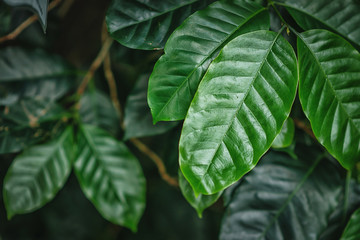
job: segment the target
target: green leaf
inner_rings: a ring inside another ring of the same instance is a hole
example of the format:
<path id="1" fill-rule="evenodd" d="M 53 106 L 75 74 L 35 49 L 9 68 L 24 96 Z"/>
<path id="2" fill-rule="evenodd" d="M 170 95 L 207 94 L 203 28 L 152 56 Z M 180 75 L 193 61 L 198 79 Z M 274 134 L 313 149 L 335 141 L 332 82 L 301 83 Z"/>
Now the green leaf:
<path id="1" fill-rule="evenodd" d="M 11 12 L 9 8 L 11 7 L 8 7 L 2 2 L 0 2 L 0 36 L 6 35 L 10 30 L 11 16 Z"/>
<path id="2" fill-rule="evenodd" d="M 269 29 L 269 19 L 268 12 L 261 6 L 253 2 L 245 0 L 226 0 L 216 2 L 204 10 L 198 11 L 187 19 L 170 37 L 164 49 L 165 53 L 158 61 L 155 66 L 149 81 L 148 101 L 152 114 L 155 123 L 159 121 L 183 120 L 199 84 L 209 65 L 223 47 L 227 43 L 232 39 L 241 34 L 261 29 Z"/>
<path id="3" fill-rule="evenodd" d="M 46 32 L 47 22 L 47 14 L 48 4 L 49 0 L 4 0 L 4 2 L 11 6 L 18 7 L 27 7 L 31 9 L 33 11 L 39 16 L 39 20 L 43 28 L 43 31 Z"/>
<path id="4" fill-rule="evenodd" d="M 262 30 L 239 36 L 228 44 L 210 66 L 202 81 L 191 105 L 184 123 L 179 148 L 181 170 L 194 189 L 195 193 L 212 194 L 222 190 L 238 180 L 255 166 L 260 158 L 269 148 L 288 116 L 295 97 L 297 82 L 297 64 L 295 54 L 290 44 L 278 33 Z"/>
<path id="5" fill-rule="evenodd" d="M 91 88 L 84 93 L 80 100 L 80 107 L 79 111 L 80 117 L 82 123 L 88 124 L 102 128 L 108 131 L 115 137 L 120 130 L 120 120 L 119 115 L 112 102 L 110 98 L 105 94 L 99 90 L 95 88 Z"/>
<path id="6" fill-rule="evenodd" d="M 226 210 L 221 228 L 220 239 L 224 240 L 245 239 L 249 240 L 272 239 L 290 239 L 294 240 L 303 239 L 321 239 L 322 234 L 328 227 L 332 213 L 339 208 L 339 200 L 343 191 L 341 183 L 344 182 L 340 172 L 330 161 L 321 160 L 323 156 L 316 154 L 312 149 L 307 148 L 299 153 L 299 160 L 295 160 L 284 155 L 271 152 L 265 155 L 261 162 L 252 172 L 248 174 L 232 193 L 232 198 Z M 338 217 L 337 222 L 341 220 Z"/>
<path id="7" fill-rule="evenodd" d="M 17 152 L 25 148 L 52 136 L 57 135 L 58 132 L 63 130 L 67 117 L 67 114 L 63 108 L 53 102 L 46 102 L 42 100 L 28 99 L 24 99 L 19 102 L 8 106 L 0 113 L 0 154 L 6 153 Z"/>
<path id="8" fill-rule="evenodd" d="M 311 126 L 315 135 L 319 141 L 342 165 L 345 169 L 352 169 L 354 165 L 360 158 L 360 55 L 348 42 L 336 35 L 325 30 L 310 30 L 299 35 L 298 40 L 299 76 L 299 97 L 304 111 L 311 123 Z"/>
<path id="9" fill-rule="evenodd" d="M 125 134 L 124 139 L 129 139 L 135 137 L 142 137 L 156 135 L 164 133 L 173 128 L 179 124 L 178 122 L 161 122 L 155 125 L 153 124 L 150 110 L 147 101 L 148 75 L 144 75 L 139 79 L 134 88 L 128 97 L 126 102 L 125 109 L 124 126 L 125 124 Z"/>
<path id="10" fill-rule="evenodd" d="M 28 149 L 15 158 L 6 175 L 4 181 L 3 195 L 8 217 L 9 219 L 16 214 L 29 213 L 41 207 L 48 202 L 53 199 L 57 192 L 62 188 L 70 173 L 74 154 L 73 147 L 73 135 L 72 128 L 68 127 L 59 138 L 45 144 L 35 146 Z"/>
<path id="11" fill-rule="evenodd" d="M 342 235 L 340 240 L 353 240 L 360 239 L 360 208 L 353 213 Z"/>
<path id="12" fill-rule="evenodd" d="M 0 105 L 7 105 L 16 102 L 18 99 L 26 97 L 31 98 L 42 98 L 51 101 L 58 99 L 70 90 L 76 83 L 72 69 L 65 61 L 58 56 L 49 54 L 42 50 L 41 49 L 29 50 L 17 47 L 9 47 L 0 50 Z"/>
<path id="13" fill-rule="evenodd" d="M 82 189 L 87 198 L 92 202 L 104 218 L 116 224 L 122 225 L 129 228 L 135 232 L 139 221 L 145 207 L 145 180 L 140 166 L 136 158 L 134 157 L 123 143 L 117 141 L 105 131 L 96 127 L 88 125 L 80 126 L 78 137 L 78 154 L 75 163 L 74 168 Z"/>
<path id="14" fill-rule="evenodd" d="M 122 45 L 132 48 L 148 50 L 163 48 L 170 34 L 191 14 L 197 10 L 205 7 L 210 0 L 180 0 L 174 1 L 168 0 L 156 1 L 134 0 L 113 0 L 107 12 L 106 19 L 107 24 L 110 35 Z"/>
<path id="15" fill-rule="evenodd" d="M 305 30 L 325 28 L 343 35 L 345 37 L 360 48 L 360 27 L 360 2 L 355 0 L 299 0 L 295 1 L 291 0 L 284 0 L 282 1 L 278 1 L 280 5 L 284 5 L 291 15 L 300 26 Z"/>
<path id="16" fill-rule="evenodd" d="M 293 120 L 290 118 L 288 118 L 283 125 L 280 133 L 276 137 L 271 147 L 274 148 L 285 148 L 291 145 L 292 142 L 294 137 L 295 128 Z"/>
<path id="17" fill-rule="evenodd" d="M 200 194 L 196 197 L 195 194 L 191 186 L 185 178 L 180 170 L 178 175 L 179 177 L 179 185 L 182 193 L 185 198 L 192 207 L 197 211 L 199 218 L 202 218 L 202 214 L 205 209 L 209 207 L 213 204 L 221 197 L 222 193 L 222 191 L 219 192 L 212 195 L 204 195 Z"/>

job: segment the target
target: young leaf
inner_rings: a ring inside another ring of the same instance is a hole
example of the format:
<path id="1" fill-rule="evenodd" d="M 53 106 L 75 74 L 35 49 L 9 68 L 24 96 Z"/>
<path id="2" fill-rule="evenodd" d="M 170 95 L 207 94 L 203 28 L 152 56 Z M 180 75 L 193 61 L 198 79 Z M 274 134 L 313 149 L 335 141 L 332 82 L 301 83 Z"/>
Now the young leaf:
<path id="1" fill-rule="evenodd" d="M 360 10 L 360 2 L 353 0 L 299 0 L 295 1 L 291 0 L 279 0 L 279 4 L 284 5 L 291 15 L 300 26 L 305 30 L 307 30 L 319 28 L 319 29 L 323 28 L 331 30 L 341 34 L 359 47 L 360 47 L 360 25 L 360 18 L 359 14 Z"/>
<path id="2" fill-rule="evenodd" d="M 178 122 L 161 122 L 155 125 L 153 124 L 150 110 L 147 101 L 148 75 L 140 77 L 133 90 L 128 97 L 126 102 L 125 109 L 124 126 L 125 124 L 125 134 L 124 139 L 129 139 L 135 137 L 139 137 L 150 136 L 159 134 L 164 133 L 173 128 L 179 124 Z"/>
<path id="3" fill-rule="evenodd" d="M 339 207 L 338 202 L 343 191 L 342 186 L 343 181 L 339 170 L 328 161 L 321 160 L 321 156 L 313 154 L 307 147 L 307 151 L 299 152 L 299 160 L 295 160 L 285 155 L 271 152 L 265 155 L 261 162 L 252 172 L 248 174 L 232 193 L 232 198 L 225 213 L 221 228 L 220 239 L 225 240 L 245 239 L 249 240 L 278 239 L 319 239 L 323 232 L 328 227 L 332 213 Z"/>
<path id="4" fill-rule="evenodd" d="M 197 211 L 199 218 L 202 218 L 202 214 L 205 209 L 209 207 L 213 204 L 221 197 L 222 193 L 222 191 L 219 192 L 212 195 L 205 195 L 199 194 L 199 196 L 195 196 L 195 194 L 191 186 L 188 182 L 183 175 L 181 171 L 179 171 L 179 185 L 182 193 L 185 198 L 192 207 Z"/>
<path id="5" fill-rule="evenodd" d="M 285 122 L 280 132 L 276 137 L 271 147 L 274 148 L 285 148 L 291 145 L 292 141 L 293 141 L 295 129 L 294 122 L 291 118 L 288 118 Z"/>
<path id="6" fill-rule="evenodd" d="M 360 219 L 360 208 L 359 208 L 352 214 L 351 218 L 348 223 L 342 235 L 340 240 L 353 240 L 360 239 L 360 223 L 359 225 Z"/>
<path id="7" fill-rule="evenodd" d="M 7 172 L 4 182 L 4 187 L 3 191 L 4 197 L 4 201 L 7 213 L 9 219 L 16 214 L 19 214 L 31 212 L 41 207 L 48 202 L 53 199 L 56 194 L 63 186 L 71 170 L 71 164 L 73 160 L 74 153 L 73 148 L 73 132 L 71 127 L 68 127 L 59 138 L 45 144 L 32 147 L 28 149 L 14 159 L 14 161 Z"/>
<path id="8" fill-rule="evenodd" d="M 194 189 L 195 193 L 212 194 L 222 190 L 238 180 L 255 166 L 260 158 L 269 148 L 288 116 L 295 97 L 297 82 L 297 64 L 295 54 L 290 44 L 278 33 L 262 30 L 239 36 L 227 44 L 210 66 L 202 81 L 190 107 L 184 123 L 179 146 L 181 170 Z"/>
<path id="9" fill-rule="evenodd" d="M 106 17 L 107 26 L 111 36 L 121 44 L 127 47 L 139 49 L 148 50 L 163 48 L 169 36 L 184 20 L 184 19 L 197 10 L 203 8 L 211 0 L 179 0 L 175 1 L 169 0 L 155 1 L 133 0 L 113 0 L 108 10 Z"/>
<path id="10" fill-rule="evenodd" d="M 39 20 L 42 26 L 44 32 L 46 31 L 47 23 L 47 17 L 48 1 L 50 0 L 4 0 L 4 2 L 11 6 L 17 7 L 18 6 L 23 7 L 27 7 L 31 9 L 39 16 Z"/>
<path id="11" fill-rule="evenodd" d="M 299 35 L 298 40 L 299 74 L 299 97 L 304 111 L 311 123 L 311 126 L 315 135 L 319 141 L 342 165 L 345 169 L 351 169 L 360 158 L 360 55 L 350 44 L 340 37 L 332 33 L 325 30 L 310 30 Z"/>
<path id="12" fill-rule="evenodd" d="M 213 4 L 204 10 L 198 11 L 187 19 L 170 37 L 164 49 L 165 53 L 158 61 L 149 80 L 148 101 L 152 114 L 155 123 L 159 121 L 183 120 L 199 84 L 209 65 L 226 43 L 237 36 L 244 33 L 262 29 L 269 29 L 269 17 L 266 9 L 253 2 L 245 0 L 223 0 Z"/>
<path id="13" fill-rule="evenodd" d="M 116 224 L 122 225 L 129 228 L 133 231 L 136 231 L 138 222 L 145 208 L 145 180 L 140 166 L 136 158 L 130 152 L 124 144 L 117 141 L 105 131 L 96 127 L 88 125 L 80 126 L 78 137 L 78 153 L 75 162 L 74 168 L 82 189 L 87 198 L 92 202 L 104 218 Z"/>
<path id="14" fill-rule="evenodd" d="M 31 98 L 41 98 L 52 101 L 58 99 L 70 90 L 76 83 L 71 75 L 73 75 L 71 67 L 63 60 L 57 56 L 49 54 L 40 49 L 33 50 L 29 50 L 17 47 L 8 47 L 0 51 L 0 105 L 7 105 L 16 102 L 18 99 L 26 97 Z"/>

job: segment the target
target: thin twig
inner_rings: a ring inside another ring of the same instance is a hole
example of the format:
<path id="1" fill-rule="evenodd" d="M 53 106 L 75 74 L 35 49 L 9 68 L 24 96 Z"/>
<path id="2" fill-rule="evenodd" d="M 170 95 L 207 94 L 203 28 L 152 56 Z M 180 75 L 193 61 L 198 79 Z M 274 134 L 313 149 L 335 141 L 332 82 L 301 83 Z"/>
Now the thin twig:
<path id="1" fill-rule="evenodd" d="M 27 19 L 16 28 L 15 30 L 8 34 L 0 38 L 0 44 L 6 41 L 12 40 L 16 38 L 19 34 L 33 23 L 39 18 L 38 15 L 35 14 L 33 15 Z M 51 2 L 48 7 L 48 12 L 55 8 L 56 6 L 60 4 L 62 0 L 55 0 Z"/>
<path id="2" fill-rule="evenodd" d="M 294 118 L 293 119 L 293 120 L 295 124 L 298 128 L 303 130 L 306 133 L 312 138 L 317 141 L 317 140 L 313 132 L 305 123 L 298 119 Z"/>
<path id="3" fill-rule="evenodd" d="M 179 186 L 177 179 L 172 177 L 167 173 L 166 168 L 161 158 L 144 144 L 139 140 L 136 138 L 131 138 L 130 141 L 132 143 L 142 152 L 146 155 L 151 159 L 153 160 L 157 167 L 160 175 L 164 181 L 166 181 L 169 185 L 177 187 Z"/>
<path id="4" fill-rule="evenodd" d="M 77 94 L 81 96 L 84 92 L 89 82 L 93 76 L 95 72 L 100 66 L 103 62 L 113 42 L 112 38 L 108 37 L 102 46 L 102 47 L 98 55 L 93 62 L 90 67 L 77 90 Z"/>

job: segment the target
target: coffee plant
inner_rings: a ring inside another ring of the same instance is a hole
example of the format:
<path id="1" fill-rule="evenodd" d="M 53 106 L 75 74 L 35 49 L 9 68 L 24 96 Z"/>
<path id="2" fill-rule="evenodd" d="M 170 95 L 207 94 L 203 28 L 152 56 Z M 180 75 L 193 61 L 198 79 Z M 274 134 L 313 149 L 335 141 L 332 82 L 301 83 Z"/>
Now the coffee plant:
<path id="1" fill-rule="evenodd" d="M 263 1 L 241 0 L 113 0 L 109 2 L 60 0 L 46 1 L 3 0 L 0 5 L 0 153 L 3 158 L 0 171 L 3 177 L 2 196 L 7 218 L 0 229 L 0 239 L 29 239 L 23 235 L 7 229 L 22 214 L 29 215 L 54 211 L 49 206 L 73 186 L 80 186 L 73 191 L 88 198 L 76 207 L 76 201 L 65 206 L 69 215 L 91 212 L 80 208 L 92 209 L 91 203 L 99 214 L 116 230 L 95 237 L 88 228 L 73 239 L 219 239 L 224 240 L 247 239 L 343 239 L 360 239 L 360 162 L 360 0 L 271 0 Z M 54 230 L 54 235 L 41 233 L 36 239 L 68 239 Z M 199 219 L 180 215 L 188 205 L 193 207 Z M 174 217 L 165 220 L 154 220 L 162 208 Z M 188 220 L 194 231 L 187 235 L 181 230 Z M 182 196 L 189 203 L 178 210 L 177 199 Z M 154 179 L 160 179 L 165 185 L 155 188 Z M 166 232 L 169 224 L 176 229 L 173 234 Z M 121 233 L 119 225 L 132 231 Z M 87 5 L 93 5 L 92 12 L 86 12 Z M 210 219 L 210 215 L 218 220 L 222 214 L 221 223 Z M 167 194 L 175 189 L 175 198 Z M 74 222 L 90 220 L 79 217 Z M 155 207 L 149 203 L 163 201 Z M 92 33 L 96 43 L 89 37 L 88 32 Z M 35 15 L 29 17 L 29 8 Z M 161 229 L 151 233 L 150 228 Z"/>

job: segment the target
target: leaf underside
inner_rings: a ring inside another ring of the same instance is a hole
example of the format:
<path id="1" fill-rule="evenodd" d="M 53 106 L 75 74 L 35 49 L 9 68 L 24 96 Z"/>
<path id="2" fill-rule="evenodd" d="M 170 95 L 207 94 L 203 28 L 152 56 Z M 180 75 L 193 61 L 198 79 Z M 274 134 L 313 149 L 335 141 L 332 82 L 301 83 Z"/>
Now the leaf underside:
<path id="1" fill-rule="evenodd" d="M 297 66 L 295 54 L 291 46 L 281 35 L 268 31 L 262 30 L 239 36 L 228 44 L 210 66 L 202 81 L 191 105 L 184 123 L 179 145 L 181 170 L 194 189 L 195 193 L 212 194 L 222 190 L 238 180 L 255 166 L 261 156 L 268 150 L 289 114 L 295 95 L 297 83 Z"/>
<path id="2" fill-rule="evenodd" d="M 203 10 L 197 12 L 188 18 L 170 37 L 164 49 L 165 53 L 157 62 L 152 73 L 149 80 L 148 99 L 148 103 L 151 109 L 154 122 L 163 121 L 172 121 L 184 119 L 189 106 L 197 89 L 199 83 L 211 62 L 217 55 L 227 42 L 239 35 L 244 33 L 262 29 L 263 30 L 269 29 L 269 17 L 267 11 L 262 7 L 254 2 L 243 0 L 236 0 L 234 1 L 220 1 L 213 4 Z"/>

